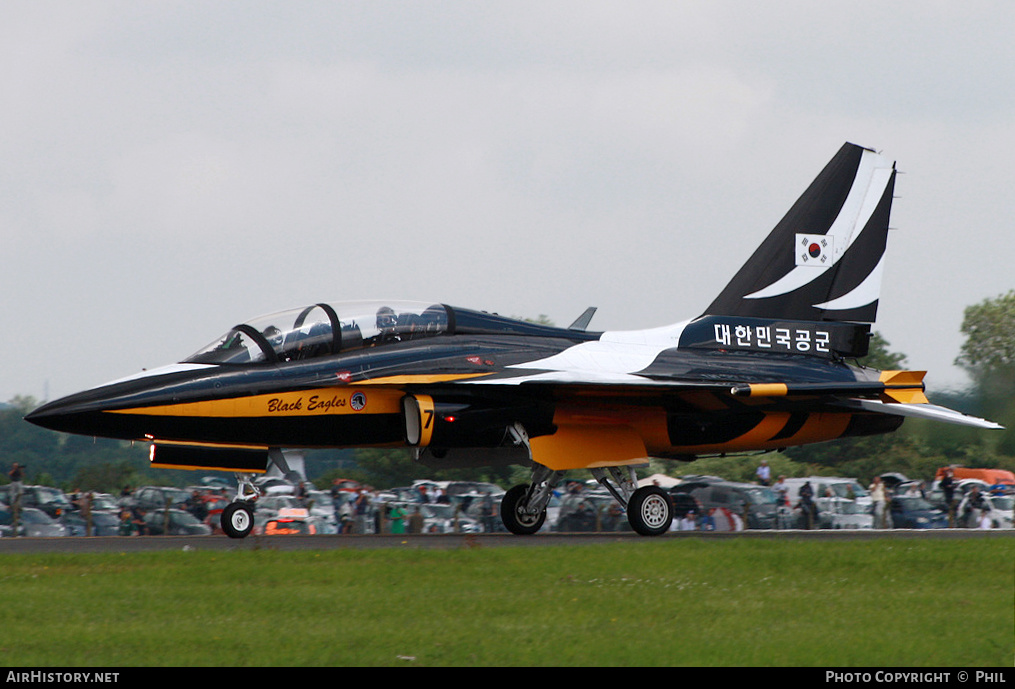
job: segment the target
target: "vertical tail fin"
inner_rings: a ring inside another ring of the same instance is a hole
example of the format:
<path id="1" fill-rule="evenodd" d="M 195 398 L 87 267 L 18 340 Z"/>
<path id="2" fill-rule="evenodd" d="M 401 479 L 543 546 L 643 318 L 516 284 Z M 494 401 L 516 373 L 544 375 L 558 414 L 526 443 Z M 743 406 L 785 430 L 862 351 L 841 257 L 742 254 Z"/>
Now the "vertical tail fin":
<path id="1" fill-rule="evenodd" d="M 870 323 L 875 321 L 896 171 L 894 163 L 871 150 L 847 142 L 820 173 L 703 315 L 808 321 L 840 321 Z"/>

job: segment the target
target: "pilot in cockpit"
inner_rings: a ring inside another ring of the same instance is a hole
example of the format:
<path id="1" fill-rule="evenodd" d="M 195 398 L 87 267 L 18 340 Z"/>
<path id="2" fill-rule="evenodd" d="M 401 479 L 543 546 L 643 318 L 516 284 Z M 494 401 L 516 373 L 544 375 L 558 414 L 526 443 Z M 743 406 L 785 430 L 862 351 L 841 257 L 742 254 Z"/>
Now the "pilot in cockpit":
<path id="1" fill-rule="evenodd" d="M 428 307 L 421 315 L 422 326 L 427 337 L 441 333 L 446 330 L 447 322 L 447 312 L 445 308 L 439 304 L 435 304 Z"/>
<path id="2" fill-rule="evenodd" d="M 283 333 L 276 326 L 272 325 L 264 329 L 262 334 L 271 346 L 276 352 L 280 352 L 284 339 Z"/>
<path id="3" fill-rule="evenodd" d="M 376 326 L 379 331 L 379 333 L 375 340 L 375 344 L 385 344 L 399 341 L 399 337 L 397 333 L 397 317 L 393 309 L 387 306 L 383 306 L 377 311 L 376 318 Z"/>

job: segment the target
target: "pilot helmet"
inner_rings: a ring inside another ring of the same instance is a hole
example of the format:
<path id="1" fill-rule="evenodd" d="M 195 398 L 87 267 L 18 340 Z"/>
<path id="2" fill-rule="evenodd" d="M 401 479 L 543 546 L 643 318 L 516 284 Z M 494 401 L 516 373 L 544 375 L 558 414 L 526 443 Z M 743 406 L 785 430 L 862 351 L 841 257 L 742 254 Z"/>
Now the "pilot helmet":
<path id="1" fill-rule="evenodd" d="M 280 329 L 275 326 L 271 325 L 264 330 L 262 334 L 266 338 L 273 348 L 277 348 L 282 344 L 284 337 Z"/>
<path id="2" fill-rule="evenodd" d="M 392 308 L 387 306 L 383 306 L 377 311 L 376 320 L 376 324 L 379 329 L 393 329 L 396 325 L 396 315 Z"/>

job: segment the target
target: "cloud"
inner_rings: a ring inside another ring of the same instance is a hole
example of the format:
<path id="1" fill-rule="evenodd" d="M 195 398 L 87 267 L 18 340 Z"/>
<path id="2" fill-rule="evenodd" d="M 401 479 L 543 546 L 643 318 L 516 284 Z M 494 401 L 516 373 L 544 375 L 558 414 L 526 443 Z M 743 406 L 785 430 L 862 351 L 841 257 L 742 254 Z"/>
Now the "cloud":
<path id="1" fill-rule="evenodd" d="M 600 307 L 593 328 L 644 328 L 693 316 L 711 300 L 844 140 L 880 148 L 899 161 L 900 177 L 879 330 L 933 380 L 961 383 L 965 376 L 952 367 L 963 307 L 1010 289 L 1013 253 L 1003 201 L 1014 180 L 1004 153 L 1013 144 L 1011 44 L 1003 33 L 1014 11 L 1004 4 L 744 3 L 466 2 L 208 3 L 41 2 L 0 8 L 0 59 L 12 67 L 0 75 L 4 184 L 0 185 L 0 225 L 6 234 L 0 285 L 8 296 L 7 318 L 28 340 L 7 339 L 0 352 L 21 364 L 5 377 L 0 396 L 62 394 L 183 357 L 238 320 L 303 303 L 380 296 L 431 299 L 568 323 L 591 303 Z"/>

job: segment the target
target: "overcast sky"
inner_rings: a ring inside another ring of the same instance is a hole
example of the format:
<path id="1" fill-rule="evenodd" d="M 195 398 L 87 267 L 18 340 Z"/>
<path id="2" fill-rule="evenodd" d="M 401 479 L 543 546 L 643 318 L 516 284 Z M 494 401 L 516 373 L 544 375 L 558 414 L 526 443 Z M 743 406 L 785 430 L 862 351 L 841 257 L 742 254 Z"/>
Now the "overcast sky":
<path id="1" fill-rule="evenodd" d="M 1015 2 L 619 2 L 576 1 L 108 2 L 25 1 L 0 4 L 0 227 L 3 233 L 0 272 L 6 330 L 0 400 L 19 395 L 53 398 L 186 357 L 234 324 L 262 314 L 315 302 L 375 298 L 421 299 L 568 324 L 590 304 L 598 307 L 593 330 L 654 327 L 699 315 L 845 140 L 876 149 L 897 161 L 900 172 L 877 328 L 936 389 L 962 387 L 967 378 L 951 364 L 960 351 L 963 309 L 1015 287 L 1012 193 L 1015 181 Z"/>

